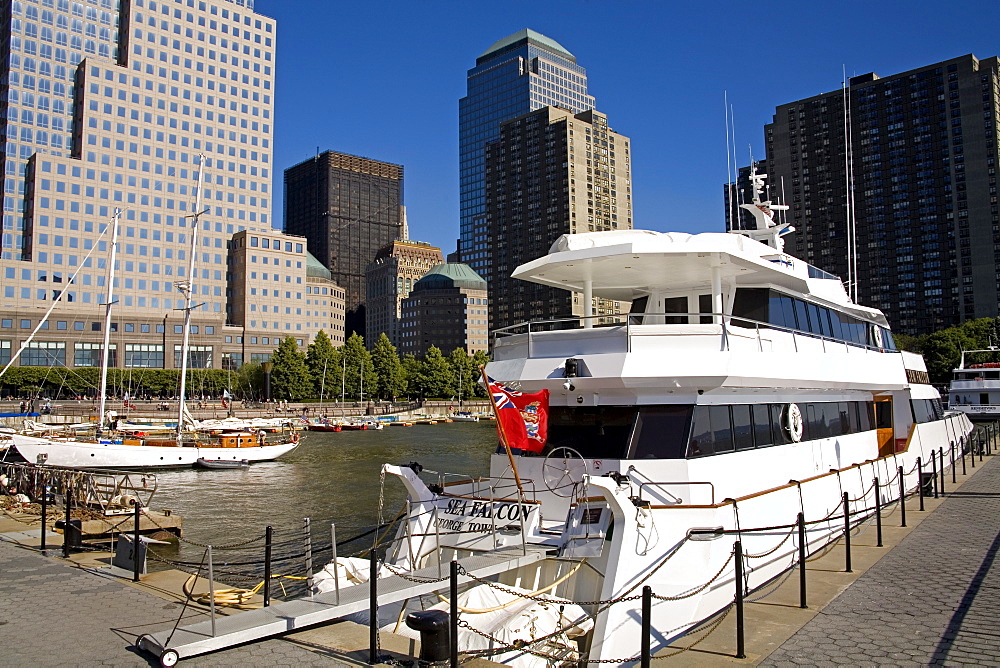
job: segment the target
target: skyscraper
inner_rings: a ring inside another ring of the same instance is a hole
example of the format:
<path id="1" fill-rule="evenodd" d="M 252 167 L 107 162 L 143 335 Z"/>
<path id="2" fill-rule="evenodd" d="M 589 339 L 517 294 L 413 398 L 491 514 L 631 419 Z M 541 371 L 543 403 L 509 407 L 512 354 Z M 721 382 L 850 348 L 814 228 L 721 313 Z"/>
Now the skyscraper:
<path id="1" fill-rule="evenodd" d="M 519 265 L 547 254 L 552 243 L 562 234 L 632 228 L 631 167 L 630 139 L 609 129 L 606 116 L 594 110 L 574 114 L 560 108 L 548 107 L 502 123 L 498 139 L 486 144 L 486 210 L 492 261 L 487 275 L 490 288 L 490 326 L 494 330 L 530 320 L 559 318 L 583 314 L 582 295 L 511 278 L 511 273 Z M 597 299 L 592 314 L 599 315 L 619 312 L 621 303 Z"/>
<path id="2" fill-rule="evenodd" d="M 468 264 L 481 275 L 486 275 L 490 262 L 489 236 L 486 222 L 485 145 L 499 136 L 499 127 L 502 122 L 550 105 L 567 109 L 576 114 L 595 107 L 594 98 L 587 93 L 587 77 L 585 69 L 577 64 L 576 57 L 555 41 L 534 31 L 525 29 L 498 41 L 477 58 L 475 67 L 468 71 L 466 96 L 459 101 L 460 197 L 460 236 L 457 247 L 460 261 Z"/>
<path id="3" fill-rule="evenodd" d="M 840 89 L 777 107 L 773 122 L 765 127 L 769 180 L 772 186 L 783 181 L 789 220 L 798 230 L 789 237 L 788 251 L 827 271 L 848 279 L 848 148 L 853 178 L 853 216 L 856 220 L 859 301 L 882 309 L 898 332 L 913 334 L 927 333 L 972 318 L 997 316 L 1000 275 L 1000 238 L 996 178 L 1000 117 L 1000 60 L 967 55 L 883 78 L 873 73 L 849 79 L 847 115 L 844 92 Z"/>
<path id="4" fill-rule="evenodd" d="M 295 316 L 305 301 L 305 244 L 271 229 L 270 206 L 275 22 L 254 12 L 252 0 L 20 0 L 0 3 L 0 177 L 2 181 L 0 359 L 4 363 L 39 323 L 47 308 L 60 297 L 50 322 L 44 322 L 22 364 L 89 365 L 94 356 L 85 337 L 99 337 L 107 291 L 108 223 L 116 208 L 122 209 L 113 344 L 127 350 L 116 359 L 126 366 L 168 366 L 178 353 L 181 297 L 174 283 L 191 281 L 199 307 L 193 313 L 193 340 L 203 366 L 220 366 L 220 359 L 268 355 L 281 335 L 292 334 L 304 343 L 311 334 Z M 249 262 L 267 261 L 272 290 L 281 282 L 282 304 L 271 304 L 265 317 L 250 316 L 250 309 L 234 309 L 230 298 L 233 237 L 242 230 L 253 240 L 271 240 L 270 253 L 250 253 Z M 194 276 L 187 276 L 191 224 L 198 180 L 199 154 L 205 158 L 202 211 Z M 246 313 L 254 320 L 236 320 L 235 312 Z"/>
<path id="5" fill-rule="evenodd" d="M 332 151 L 328 151 L 285 170 L 285 231 L 308 238 L 310 251 L 331 271 L 333 280 L 346 291 L 346 333 L 366 334 L 365 300 L 366 296 L 365 270 L 375 259 L 378 251 L 401 237 L 403 218 L 403 166 Z"/>
<path id="6" fill-rule="evenodd" d="M 369 335 L 366 340 L 369 347 L 373 346 L 381 333 L 385 333 L 392 344 L 398 348 L 401 344 L 401 305 L 416 283 L 429 269 L 444 262 L 441 249 L 424 242 L 403 239 L 395 241 L 379 250 L 374 261 L 366 268 L 366 328 Z"/>

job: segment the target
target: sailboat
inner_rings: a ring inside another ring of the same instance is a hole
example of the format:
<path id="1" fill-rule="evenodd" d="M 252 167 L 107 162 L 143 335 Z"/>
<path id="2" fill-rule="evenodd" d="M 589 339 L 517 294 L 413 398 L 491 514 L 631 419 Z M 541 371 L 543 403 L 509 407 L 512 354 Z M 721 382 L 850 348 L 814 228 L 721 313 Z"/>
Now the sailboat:
<path id="1" fill-rule="evenodd" d="M 268 461 L 281 457 L 297 447 L 300 438 L 296 432 L 283 433 L 276 437 L 269 437 L 264 430 L 227 432 L 205 436 L 185 431 L 184 425 L 190 421 L 185 402 L 191 311 L 199 306 L 192 302 L 195 253 L 200 218 L 205 212 L 201 210 L 204 156 L 201 156 L 195 205 L 192 216 L 190 258 L 187 279 L 175 285 L 185 296 L 179 412 L 176 428 L 172 437 L 146 435 L 142 432 L 119 430 L 116 419 L 101 423 L 94 434 L 67 433 L 39 436 L 22 433 L 12 435 L 14 447 L 28 462 L 74 468 L 135 468 L 139 469 L 194 466 L 197 462 Z M 105 416 L 111 323 L 111 312 L 114 302 L 114 273 L 121 210 L 117 208 L 112 220 L 113 225 L 105 319 L 100 391 L 100 413 L 102 421 Z"/>

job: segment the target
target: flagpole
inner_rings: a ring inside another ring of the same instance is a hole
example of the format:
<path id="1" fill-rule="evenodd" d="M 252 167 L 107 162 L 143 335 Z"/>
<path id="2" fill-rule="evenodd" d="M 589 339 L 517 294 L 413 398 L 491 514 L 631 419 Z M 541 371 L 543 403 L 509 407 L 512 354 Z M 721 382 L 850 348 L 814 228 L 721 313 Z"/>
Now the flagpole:
<path id="1" fill-rule="evenodd" d="M 485 385 L 490 396 L 490 400 L 501 441 L 506 451 L 512 470 L 518 491 L 522 501 L 524 500 L 524 490 L 519 475 L 516 463 L 505 433 L 502 420 L 491 392 L 489 380 L 485 373 L 485 366 L 480 364 L 479 368 Z"/>

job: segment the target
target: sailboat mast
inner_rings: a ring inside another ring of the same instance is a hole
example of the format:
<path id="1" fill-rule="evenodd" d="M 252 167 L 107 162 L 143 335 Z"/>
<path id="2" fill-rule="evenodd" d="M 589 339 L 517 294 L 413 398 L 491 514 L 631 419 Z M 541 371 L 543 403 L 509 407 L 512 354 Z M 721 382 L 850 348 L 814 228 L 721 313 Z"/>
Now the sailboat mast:
<path id="1" fill-rule="evenodd" d="M 178 409 L 177 440 L 179 444 L 181 440 L 185 410 L 186 390 L 186 376 L 188 364 L 188 351 L 189 345 L 191 312 L 194 307 L 192 297 L 194 289 L 193 283 L 195 267 L 195 259 L 197 247 L 197 235 L 200 224 L 201 208 L 204 161 L 204 156 L 200 154 L 198 178 L 194 211 L 192 216 L 190 253 L 187 280 L 176 283 L 178 289 L 185 294 L 185 310 L 181 356 L 181 368 Z"/>
<path id="2" fill-rule="evenodd" d="M 112 233 L 111 248 L 108 272 L 108 281 L 104 325 L 100 388 L 100 398 L 98 418 L 98 432 L 100 433 L 105 414 L 107 395 L 107 380 L 110 357 L 110 339 L 112 310 L 114 299 L 115 270 L 121 209 L 116 207 L 112 222 Z"/>

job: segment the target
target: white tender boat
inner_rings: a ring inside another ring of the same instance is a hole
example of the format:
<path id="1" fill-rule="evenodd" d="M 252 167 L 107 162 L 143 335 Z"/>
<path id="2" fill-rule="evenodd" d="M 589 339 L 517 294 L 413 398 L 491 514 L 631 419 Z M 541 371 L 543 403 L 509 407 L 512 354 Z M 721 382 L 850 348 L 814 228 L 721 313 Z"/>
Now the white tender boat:
<path id="1" fill-rule="evenodd" d="M 967 414 L 971 420 L 996 420 L 1000 415 L 1000 348 L 992 347 L 986 349 L 963 351 L 959 367 L 953 370 L 953 379 L 949 387 L 948 408 Z M 967 355 L 970 359 L 989 360 L 975 362 L 967 361 Z"/>

